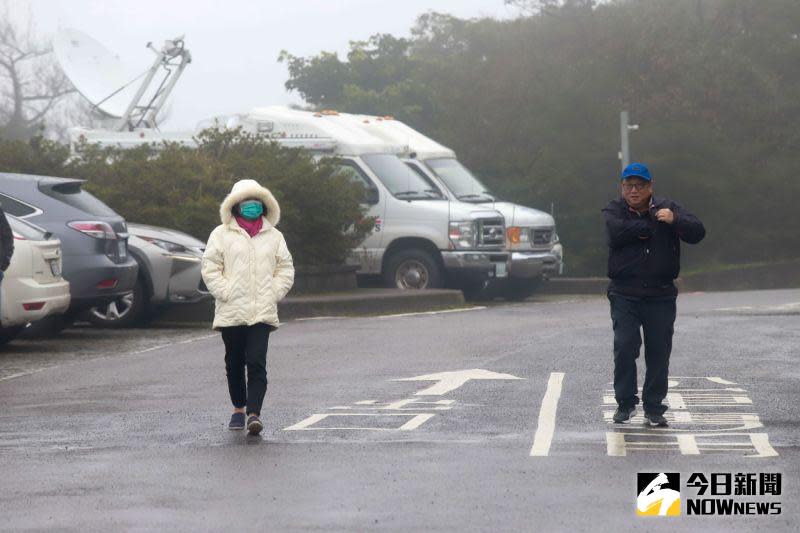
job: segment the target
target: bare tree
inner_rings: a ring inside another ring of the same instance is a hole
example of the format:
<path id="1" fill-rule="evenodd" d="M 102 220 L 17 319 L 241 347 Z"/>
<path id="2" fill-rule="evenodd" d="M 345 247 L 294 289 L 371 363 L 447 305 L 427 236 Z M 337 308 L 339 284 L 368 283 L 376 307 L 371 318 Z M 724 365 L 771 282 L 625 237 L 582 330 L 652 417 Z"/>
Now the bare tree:
<path id="1" fill-rule="evenodd" d="M 44 133 L 45 120 L 64 97 L 74 91 L 71 84 L 53 59 L 50 43 L 36 37 L 32 17 L 29 12 L 18 24 L 11 20 L 7 0 L 0 3 L 0 136 L 15 139 L 22 139 Z"/>

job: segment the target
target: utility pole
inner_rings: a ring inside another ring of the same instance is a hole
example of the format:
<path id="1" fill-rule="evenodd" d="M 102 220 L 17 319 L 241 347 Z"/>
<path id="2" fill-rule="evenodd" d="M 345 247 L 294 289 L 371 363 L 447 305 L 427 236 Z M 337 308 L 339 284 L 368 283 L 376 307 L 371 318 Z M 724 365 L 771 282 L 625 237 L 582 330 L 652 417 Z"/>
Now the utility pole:
<path id="1" fill-rule="evenodd" d="M 638 130 L 639 126 L 638 124 L 629 125 L 629 115 L 627 110 L 625 110 L 620 113 L 621 150 L 618 156 L 621 161 L 621 168 L 624 169 L 630 162 L 629 130 Z"/>

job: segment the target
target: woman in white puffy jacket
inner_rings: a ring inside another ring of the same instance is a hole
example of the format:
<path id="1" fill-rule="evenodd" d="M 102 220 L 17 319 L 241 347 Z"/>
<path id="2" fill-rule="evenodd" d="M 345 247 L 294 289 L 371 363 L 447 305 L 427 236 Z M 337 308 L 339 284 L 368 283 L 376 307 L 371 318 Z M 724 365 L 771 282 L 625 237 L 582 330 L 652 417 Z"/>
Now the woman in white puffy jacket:
<path id="1" fill-rule="evenodd" d="M 230 430 L 243 430 L 246 426 L 250 435 L 258 435 L 264 426 L 260 419 L 261 409 L 267 386 L 266 359 L 269 334 L 279 326 L 277 303 L 289 292 L 294 280 L 294 268 L 291 256 L 282 233 L 275 228 L 280 218 L 280 207 L 271 192 L 254 180 L 245 179 L 237 182 L 220 206 L 221 224 L 212 231 L 202 260 L 202 275 L 204 282 L 215 299 L 215 313 L 213 328 L 221 332 L 225 348 L 225 362 L 229 391 L 234 410 L 229 425 Z"/>

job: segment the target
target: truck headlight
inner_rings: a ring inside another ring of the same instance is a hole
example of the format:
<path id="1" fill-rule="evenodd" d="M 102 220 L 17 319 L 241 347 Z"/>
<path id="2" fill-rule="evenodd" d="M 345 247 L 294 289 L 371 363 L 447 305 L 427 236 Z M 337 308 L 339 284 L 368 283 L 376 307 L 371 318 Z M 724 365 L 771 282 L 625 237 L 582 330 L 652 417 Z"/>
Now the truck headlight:
<path id="1" fill-rule="evenodd" d="M 475 226 L 473 221 L 461 221 L 459 222 L 450 222 L 449 227 L 449 238 L 454 247 L 465 249 L 475 247 L 475 239 L 476 235 Z"/>
<path id="2" fill-rule="evenodd" d="M 522 244 L 529 242 L 529 228 L 524 228 L 516 226 L 512 226 L 507 228 L 507 233 L 508 241 L 511 246 Z"/>

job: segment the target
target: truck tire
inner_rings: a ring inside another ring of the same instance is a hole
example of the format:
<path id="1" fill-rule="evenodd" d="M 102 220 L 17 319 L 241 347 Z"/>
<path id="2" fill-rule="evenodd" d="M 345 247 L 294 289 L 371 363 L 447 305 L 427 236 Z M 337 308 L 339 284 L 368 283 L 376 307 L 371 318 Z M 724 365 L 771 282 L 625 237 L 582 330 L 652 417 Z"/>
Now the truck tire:
<path id="1" fill-rule="evenodd" d="M 86 312 L 85 317 L 93 326 L 104 328 L 114 328 L 131 327 L 141 324 L 146 317 L 149 306 L 148 298 L 143 279 L 139 277 L 132 293 L 117 299 L 109 304 L 91 308 Z"/>
<path id="2" fill-rule="evenodd" d="M 385 283 L 390 287 L 407 290 L 441 288 L 444 282 L 441 268 L 438 262 L 429 252 L 420 249 L 412 248 L 399 251 L 391 256 L 386 263 L 383 275 Z"/>
<path id="3" fill-rule="evenodd" d="M 0 346 L 4 345 L 10 342 L 22 333 L 25 328 L 25 325 L 20 325 L 18 326 L 4 327 L 0 327 Z"/>

